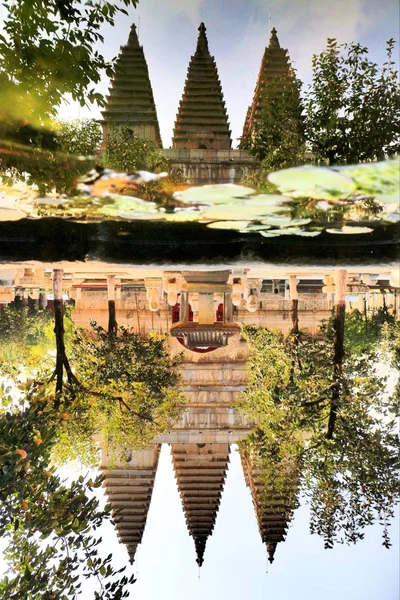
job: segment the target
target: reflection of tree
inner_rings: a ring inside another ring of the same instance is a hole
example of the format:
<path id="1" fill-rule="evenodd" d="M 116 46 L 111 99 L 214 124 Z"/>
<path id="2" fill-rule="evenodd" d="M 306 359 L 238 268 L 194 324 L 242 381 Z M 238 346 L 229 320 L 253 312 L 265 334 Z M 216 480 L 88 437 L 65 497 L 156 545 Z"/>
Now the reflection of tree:
<path id="1" fill-rule="evenodd" d="M 76 598 L 81 592 L 81 582 L 89 578 L 97 588 L 101 598 L 112 600 L 123 597 L 127 585 L 135 582 L 133 577 L 114 577 L 126 569 L 116 570 L 111 564 L 111 555 L 105 558 L 99 552 L 100 539 L 91 532 L 111 517 L 109 509 L 101 510 L 98 502 L 92 494 L 92 489 L 101 486 L 101 479 L 87 480 L 82 477 L 68 485 L 52 472 L 50 464 L 52 450 L 62 427 L 59 416 L 48 396 L 47 390 L 42 387 L 40 391 L 31 387 L 26 393 L 24 406 L 0 407 L 0 535 L 7 543 L 6 557 L 10 570 L 6 577 L 0 580 L 0 597 L 5 598 L 42 598 L 47 599 Z"/>
<path id="2" fill-rule="evenodd" d="M 100 540 L 89 533 L 111 517 L 109 511 L 99 509 L 97 500 L 90 496 L 92 488 L 101 486 L 101 479 L 87 481 L 82 478 L 68 485 L 52 473 L 52 464 L 78 457 L 84 462 L 97 462 L 97 447 L 93 439 L 94 434 L 100 432 L 111 450 L 147 446 L 155 434 L 168 426 L 170 419 L 178 415 L 180 398 L 174 387 L 178 381 L 177 362 L 169 358 L 164 337 L 145 338 L 117 326 L 115 310 L 109 332 L 93 324 L 91 333 L 75 332 L 66 338 L 64 329 L 72 329 L 71 319 L 65 318 L 61 287 L 62 270 L 54 270 L 54 330 L 56 341 L 55 368 L 50 358 L 40 370 L 31 358 L 27 365 L 28 382 L 20 383 L 21 368 L 4 369 L 1 362 L 1 375 L 14 377 L 14 383 L 19 386 L 20 403 L 16 402 L 12 392 L 5 390 L 0 400 L 0 533 L 8 542 L 7 558 L 11 569 L 10 576 L 0 581 L 1 597 L 42 597 L 48 599 L 75 598 L 80 592 L 80 580 L 91 578 L 98 583 L 99 598 L 114 600 L 125 597 L 126 586 L 135 580 L 122 575 L 111 566 L 111 555 L 104 559 L 97 550 Z M 50 341 L 38 333 L 37 319 L 51 330 L 51 313 L 31 315 L 14 307 L 0 314 L 0 340 L 11 340 L 8 325 L 13 324 L 14 343 L 24 343 L 35 330 L 38 351 L 45 356 Z"/>
<path id="3" fill-rule="evenodd" d="M 302 466 L 303 492 L 308 498 L 311 509 L 311 531 L 321 534 L 328 549 L 336 542 L 354 543 L 363 538 L 365 526 L 377 520 L 384 526 L 383 542 L 386 547 L 390 545 L 387 528 L 399 493 L 397 474 L 399 444 L 395 434 L 393 416 L 395 397 L 388 398 L 385 390 L 386 378 L 380 375 L 376 366 L 382 346 L 396 352 L 394 340 L 399 327 L 391 320 L 378 330 L 373 346 L 365 347 L 360 351 L 360 337 L 365 330 L 364 316 L 356 312 L 349 318 L 351 336 L 347 337 L 344 322 L 344 310 L 338 306 L 334 317 L 316 340 L 292 332 L 289 336 L 259 328 L 245 328 L 244 334 L 250 345 L 250 378 L 242 399 L 242 409 L 258 423 L 258 428 L 245 443 L 246 449 L 257 456 L 268 479 L 271 470 L 279 473 L 282 460 L 289 461 L 293 468 Z M 370 317 L 369 328 L 375 328 L 382 315 L 378 313 Z"/>
<path id="4" fill-rule="evenodd" d="M 91 333 L 75 331 L 69 318 L 65 320 L 62 293 L 62 270 L 56 268 L 53 273 L 54 309 L 54 332 L 56 340 L 56 352 L 55 365 L 50 375 L 46 369 L 30 369 L 31 380 L 24 387 L 29 390 L 32 398 L 46 390 L 51 408 L 58 412 L 63 428 L 59 431 L 58 442 L 55 446 L 54 455 L 60 463 L 75 457 L 90 463 L 97 463 L 97 448 L 92 435 L 100 433 L 111 449 L 121 448 L 144 447 L 152 440 L 155 434 L 164 430 L 180 412 L 181 398 L 175 387 L 178 381 L 177 360 L 169 358 L 165 338 L 156 336 L 145 338 L 117 325 L 114 300 L 109 300 L 109 332 L 93 323 Z M 67 352 L 64 327 L 66 322 L 74 332 L 69 337 Z"/>

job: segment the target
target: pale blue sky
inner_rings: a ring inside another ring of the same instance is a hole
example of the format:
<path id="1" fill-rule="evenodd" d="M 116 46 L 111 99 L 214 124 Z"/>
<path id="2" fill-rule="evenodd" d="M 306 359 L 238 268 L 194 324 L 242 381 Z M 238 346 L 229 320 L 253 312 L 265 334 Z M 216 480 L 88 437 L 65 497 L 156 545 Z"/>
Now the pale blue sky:
<path id="1" fill-rule="evenodd" d="M 267 566 L 266 548 L 261 541 L 249 490 L 245 485 L 238 452 L 233 449 L 215 529 L 207 544 L 204 563 L 199 576 L 193 541 L 187 530 L 181 503 L 174 476 L 169 447 L 164 444 L 161 454 L 150 509 L 142 542 L 138 549 L 133 567 L 129 567 L 127 550 L 118 541 L 114 528 L 107 522 L 97 533 L 103 536 L 102 554 L 113 553 L 115 567 L 128 566 L 128 574 L 137 573 L 137 581 L 132 587 L 130 600 L 290 600 L 338 600 L 399 600 L 399 517 L 393 522 L 390 532 L 393 545 L 389 551 L 382 546 L 381 529 L 377 524 L 366 530 L 365 540 L 355 546 L 337 546 L 332 550 L 324 550 L 322 539 L 309 533 L 309 517 L 307 507 L 302 507 L 296 511 L 285 542 L 278 544 L 274 563 Z M 83 582 L 84 600 L 92 599 L 92 589 Z M 0 557 L 0 574 L 4 567 Z"/>
<path id="2" fill-rule="evenodd" d="M 264 49 L 269 39 L 269 13 L 271 17 L 271 24 L 277 28 L 281 46 L 287 48 L 301 80 L 307 84 L 311 79 L 311 62 L 313 53 L 320 53 L 325 48 L 327 37 L 335 37 L 341 42 L 357 41 L 369 47 L 371 59 L 381 64 L 385 59 L 385 42 L 392 37 L 399 41 L 399 0 L 336 0 L 332 3 L 325 0 L 140 0 L 137 9 L 130 9 L 128 17 L 120 15 L 114 28 L 104 27 L 105 45 L 99 48 L 109 60 L 118 55 L 120 46 L 126 43 L 132 21 L 138 25 L 140 41 L 144 48 L 154 92 L 164 147 L 170 147 L 173 128 L 190 58 L 195 51 L 198 25 L 202 20 L 206 24 L 211 54 L 215 55 L 227 107 L 234 145 L 241 134 L 247 108 L 251 101 Z M 82 109 L 73 104 L 61 110 L 61 116 L 67 118 L 100 117 L 100 111 L 97 107 Z M 108 78 L 104 78 L 98 89 L 105 94 L 109 86 Z M 0 23 L 5 9 L 0 5 Z"/>
<path id="3" fill-rule="evenodd" d="M 241 133 L 247 108 L 251 101 L 264 49 L 269 39 L 268 15 L 271 14 L 271 24 L 277 28 L 281 46 L 287 49 L 302 81 L 310 82 L 312 54 L 323 51 L 328 37 L 335 37 L 341 42 L 357 41 L 369 47 L 371 59 L 381 63 L 385 58 L 385 42 L 391 37 L 399 39 L 399 5 L 397 0 L 339 0 L 332 2 L 321 0 L 140 0 L 138 10 L 130 10 L 130 17 L 120 16 L 115 29 L 105 28 L 104 33 L 106 42 L 103 50 L 109 59 L 117 55 L 121 44 L 126 43 L 132 21 L 138 25 L 140 41 L 144 48 L 153 87 L 164 147 L 170 147 L 173 128 L 190 58 L 195 50 L 198 26 L 201 20 L 206 24 L 210 50 L 216 59 L 231 125 L 234 144 Z M 74 116 L 99 116 L 99 110 L 89 111 L 71 107 L 64 114 Z M 100 90 L 105 93 L 109 82 L 104 80 Z"/>

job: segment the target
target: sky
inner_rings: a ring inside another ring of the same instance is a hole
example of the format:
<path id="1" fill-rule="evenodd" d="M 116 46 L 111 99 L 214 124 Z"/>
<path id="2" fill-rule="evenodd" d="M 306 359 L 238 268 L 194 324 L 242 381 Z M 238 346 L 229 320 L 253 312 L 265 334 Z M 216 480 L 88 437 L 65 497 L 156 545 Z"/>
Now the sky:
<path id="1" fill-rule="evenodd" d="M 213 535 L 208 539 L 204 563 L 200 571 L 197 566 L 193 540 L 188 533 L 174 475 L 169 446 L 163 444 L 145 531 L 132 568 L 128 564 L 128 556 L 124 546 L 118 543 L 115 530 L 108 522 L 97 531 L 103 538 L 103 554 L 112 552 L 115 567 L 128 566 L 127 574 L 136 573 L 137 581 L 131 588 L 130 600 L 285 600 L 292 598 L 307 600 L 399 600 L 399 514 L 389 530 L 393 546 L 389 551 L 382 546 L 381 529 L 377 524 L 367 529 L 365 539 L 355 546 L 335 546 L 333 550 L 324 550 L 322 539 L 309 533 L 309 515 L 306 505 L 296 510 L 285 541 L 278 544 L 273 565 L 267 565 L 267 551 L 261 541 L 249 490 L 245 485 L 239 454 L 234 447 L 231 453 L 229 468 Z M 83 598 L 92 598 L 92 589 L 84 583 Z M 2 566 L 0 557 L 0 574 Z"/>
<path id="2" fill-rule="evenodd" d="M 194 544 L 187 530 L 174 474 L 169 447 L 163 444 L 145 531 L 133 567 L 129 566 L 127 552 L 123 544 L 119 544 L 114 528 L 107 522 L 96 532 L 103 537 L 103 555 L 113 552 L 113 562 L 116 567 L 128 566 L 127 574 L 136 573 L 137 580 L 131 589 L 129 600 L 286 600 L 293 598 L 304 600 L 398 600 L 399 594 L 399 511 L 390 529 L 392 548 L 388 551 L 382 546 L 381 529 L 378 524 L 368 528 L 364 540 L 354 546 L 335 546 L 333 550 L 324 550 L 322 539 L 309 533 L 309 515 L 307 507 L 303 506 L 296 510 L 285 541 L 278 544 L 273 565 L 267 564 L 266 548 L 261 541 L 249 489 L 246 487 L 237 450 L 233 446 L 225 485 L 213 535 L 208 539 L 204 563 L 200 571 L 196 563 Z M 92 598 L 92 588 L 83 582 L 83 598 Z M 4 566 L 0 556 L 0 575 Z"/>
<path id="3" fill-rule="evenodd" d="M 164 147 L 170 147 L 173 128 L 190 58 L 195 50 L 199 24 L 202 20 L 206 24 L 210 50 L 216 60 L 232 131 L 233 147 L 240 136 L 247 108 L 251 102 L 264 49 L 269 40 L 269 14 L 271 18 L 271 27 L 276 27 L 281 46 L 288 49 L 291 60 L 305 86 L 311 81 L 311 68 L 312 54 L 323 52 L 328 37 L 336 37 L 340 43 L 355 41 L 368 47 L 371 59 L 380 64 L 385 60 L 385 42 L 391 37 L 399 41 L 399 4 L 397 0 L 337 0 L 330 2 L 318 0 L 140 0 L 137 10 L 131 9 L 128 17 L 120 15 L 114 28 L 104 28 L 105 44 L 101 50 L 109 60 L 117 56 L 120 46 L 127 41 L 130 27 L 133 22 L 138 26 L 140 42 L 143 46 L 152 83 Z M 60 112 L 63 117 L 100 117 L 99 109 L 85 110 L 71 104 Z M 106 77 L 98 89 L 105 94 L 110 81 Z"/>

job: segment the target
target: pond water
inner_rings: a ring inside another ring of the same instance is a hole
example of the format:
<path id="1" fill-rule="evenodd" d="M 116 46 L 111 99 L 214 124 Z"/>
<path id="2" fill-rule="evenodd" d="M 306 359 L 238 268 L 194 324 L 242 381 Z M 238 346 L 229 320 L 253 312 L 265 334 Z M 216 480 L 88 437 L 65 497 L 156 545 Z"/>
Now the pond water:
<path id="1" fill-rule="evenodd" d="M 53 107 L 61 98 L 59 73 L 69 69 L 75 99 L 82 80 L 97 81 L 99 65 L 81 41 L 83 16 L 71 6 L 91 12 L 98 3 L 50 2 L 34 16 L 29 2 L 2 3 L 0 18 L 22 19 L 24 34 L 51 14 L 62 30 L 61 38 L 52 23 L 29 38 L 9 25 L 4 36 L 17 36 L 14 57 L 0 35 L 0 103 L 0 598 L 45 600 L 196 599 L 396 600 L 400 597 L 399 500 L 400 303 L 399 240 L 400 161 L 394 94 L 396 78 L 392 39 L 385 58 L 376 40 L 393 38 L 397 12 L 367 0 L 357 4 L 338 0 L 333 8 L 313 2 L 269 3 L 293 47 L 292 64 L 274 29 L 265 48 L 266 6 L 259 2 L 227 2 L 142 0 L 133 18 L 135 1 L 123 0 L 135 25 L 125 15 L 115 15 L 103 1 L 97 21 L 107 26 L 105 65 L 120 52 L 103 112 L 90 106 L 89 121 L 63 122 L 68 110 L 80 118 L 88 108 L 60 105 L 60 123 Z M 220 70 L 209 50 L 205 24 L 199 24 L 196 50 L 190 60 L 185 89 L 176 115 L 194 28 L 206 12 Z M 347 39 L 355 33 L 385 62 L 382 68 L 368 62 L 363 46 L 336 46 L 333 37 Z M 329 79 L 318 98 L 317 64 Z M 71 42 L 80 64 L 63 65 Z M 321 52 L 327 36 L 329 52 L 310 63 L 313 52 Z M 171 129 L 176 114 L 171 148 L 162 147 Z M 264 56 L 253 97 L 254 84 L 264 46 Z M 61 42 L 59 54 L 47 50 Z M 98 90 L 107 93 L 104 76 Z M 219 73 L 226 89 L 226 108 Z"/>
<path id="2" fill-rule="evenodd" d="M 397 378 L 399 291 L 397 263 L 331 265 L 243 263 L 147 265 L 93 261 L 5 262 L 0 265 L 0 321 L 3 412 L 20 413 L 32 429 L 28 437 L 3 427 L 4 440 L 29 453 L 11 464 L 20 473 L 26 459 L 32 463 L 21 479 L 34 484 L 48 458 L 40 465 L 42 441 L 54 448 L 62 464 L 70 456 L 99 464 L 98 450 L 90 454 L 85 446 L 90 430 L 102 444 L 100 463 L 105 483 L 94 492 L 101 505 L 110 502 L 115 523 L 105 522 L 91 533 L 101 536 L 100 555 L 112 554 L 113 564 L 136 576 L 129 597 L 145 598 L 230 597 L 309 597 L 396 598 L 398 579 L 398 512 L 396 505 L 398 482 L 394 462 L 396 441 L 395 392 Z M 171 386 L 183 395 L 184 403 L 155 425 L 136 417 L 127 425 L 125 408 L 112 413 L 106 406 L 117 395 L 136 412 L 160 415 L 164 393 L 156 387 L 132 396 L 133 384 L 154 385 L 162 375 L 161 356 L 141 359 L 137 349 L 156 336 L 166 336 L 167 355 L 178 359 L 179 381 Z M 47 441 L 53 412 L 43 413 L 41 389 L 54 398 L 56 348 L 53 330 L 59 296 L 64 307 L 65 351 L 77 381 L 64 372 L 64 387 L 59 393 L 67 416 L 58 416 L 58 433 Z M 69 482 L 83 472 L 94 481 L 99 470 L 64 465 L 60 472 Z M 123 330 L 111 339 L 110 319 L 114 313 L 118 325 L 140 337 L 123 343 Z M 19 517 L 27 527 L 39 517 L 29 502 Z M 340 305 L 344 311 L 344 355 L 340 364 L 336 361 L 340 346 Z M 329 433 L 334 400 L 339 408 L 332 437 Z M 82 584 L 88 598 L 96 584 L 90 580 Z M 11 460 L 3 455 L 3 478 L 7 476 Z M 15 403 L 22 394 L 29 401 L 22 408 Z M 103 330 L 92 329 L 91 319 Z M 33 376 L 37 383 L 23 383 Z M 339 383 L 339 397 L 332 393 Z M 13 480 L 4 487 L 11 492 Z"/>

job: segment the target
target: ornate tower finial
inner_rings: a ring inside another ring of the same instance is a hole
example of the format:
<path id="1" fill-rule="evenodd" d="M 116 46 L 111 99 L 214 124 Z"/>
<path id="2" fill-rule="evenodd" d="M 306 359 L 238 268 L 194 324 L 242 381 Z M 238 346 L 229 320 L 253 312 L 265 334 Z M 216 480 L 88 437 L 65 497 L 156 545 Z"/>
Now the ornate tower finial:
<path id="1" fill-rule="evenodd" d="M 271 30 L 271 35 L 269 43 L 269 48 L 280 48 L 279 40 L 278 39 L 277 35 L 277 31 L 275 27 Z"/>
<path id="2" fill-rule="evenodd" d="M 206 34 L 206 28 L 203 22 L 202 22 L 198 28 L 199 34 L 197 42 L 196 54 L 209 54 L 208 42 Z"/>
<path id="3" fill-rule="evenodd" d="M 206 535 L 201 537 L 200 536 L 195 538 L 195 546 L 197 558 L 196 562 L 200 568 L 201 567 L 204 561 L 204 555 L 207 539 Z"/>
<path id="4" fill-rule="evenodd" d="M 132 48 L 139 48 L 140 46 L 137 31 L 136 25 L 132 24 L 128 40 L 128 44 L 126 44 Z"/>
<path id="5" fill-rule="evenodd" d="M 268 543 L 267 546 L 268 557 L 268 561 L 272 564 L 274 560 L 274 556 L 276 549 L 277 545 L 276 541 L 275 543 Z"/>
<path id="6" fill-rule="evenodd" d="M 202 21 L 198 29 L 199 32 L 195 54 L 191 57 L 187 73 L 184 90 L 179 106 L 174 129 L 172 144 L 174 149 L 230 150 L 231 146 L 230 129 L 220 81 L 214 57 L 210 55 L 205 25 Z"/>

